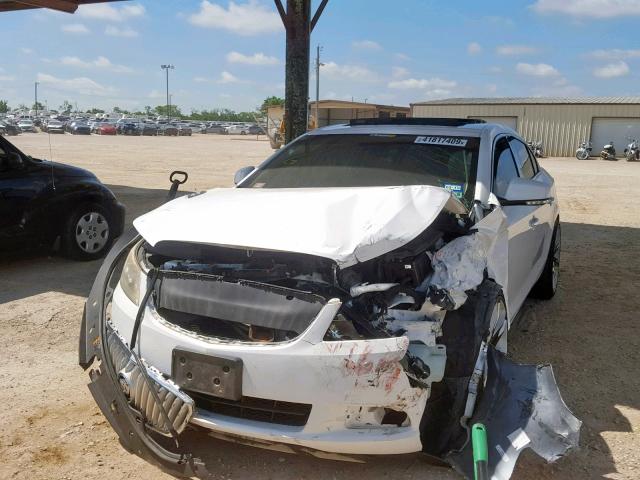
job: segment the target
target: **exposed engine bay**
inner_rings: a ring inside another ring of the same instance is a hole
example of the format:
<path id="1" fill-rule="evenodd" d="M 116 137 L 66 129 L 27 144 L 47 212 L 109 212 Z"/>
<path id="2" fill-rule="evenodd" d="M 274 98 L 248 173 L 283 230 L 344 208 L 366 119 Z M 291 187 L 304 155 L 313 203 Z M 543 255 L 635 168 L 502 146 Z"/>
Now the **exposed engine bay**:
<path id="1" fill-rule="evenodd" d="M 439 249 L 453 239 L 470 233 L 468 220 L 444 211 L 429 228 L 408 245 L 377 258 L 342 269 L 329 259 L 304 254 L 227 248 L 203 245 L 161 244 L 154 247 L 147 244 L 142 246 L 140 254 L 148 268 L 157 268 L 164 274 L 154 292 L 160 313 L 164 318 L 182 328 L 201 335 L 239 341 L 256 342 L 278 342 L 291 340 L 300 334 L 314 320 L 309 311 L 298 312 L 304 321 L 295 322 L 297 329 L 269 328 L 265 325 L 239 322 L 231 318 L 222 318 L 219 313 L 213 318 L 193 313 L 193 305 L 187 307 L 185 303 L 175 309 L 167 308 L 167 290 L 162 283 L 182 273 L 182 278 L 198 278 L 203 281 L 252 284 L 272 287 L 271 292 L 283 292 L 286 298 L 292 294 L 314 296 L 325 301 L 335 298 L 341 299 L 342 307 L 324 340 L 351 340 L 404 335 L 407 331 L 406 322 L 441 321 L 443 315 L 438 311 L 456 308 L 455 301 L 450 292 L 433 286 L 429 281 L 433 274 L 432 260 Z M 229 312 L 236 319 L 238 312 Z M 415 340 L 425 341 L 425 335 Z M 213 310 L 220 312 L 219 306 Z"/>

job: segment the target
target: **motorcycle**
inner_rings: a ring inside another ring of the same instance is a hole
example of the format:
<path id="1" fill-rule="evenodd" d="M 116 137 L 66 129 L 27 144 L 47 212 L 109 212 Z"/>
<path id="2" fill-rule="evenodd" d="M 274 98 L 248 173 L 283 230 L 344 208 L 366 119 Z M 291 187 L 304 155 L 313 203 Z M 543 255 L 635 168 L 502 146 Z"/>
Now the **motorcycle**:
<path id="1" fill-rule="evenodd" d="M 640 147 L 638 141 L 635 139 L 627 138 L 630 142 L 624 150 L 624 154 L 628 162 L 629 161 L 640 161 Z"/>
<path id="2" fill-rule="evenodd" d="M 578 160 L 585 160 L 591 156 L 592 148 L 592 143 L 587 141 L 584 141 L 580 143 L 579 147 L 576 151 L 575 155 Z"/>
<path id="3" fill-rule="evenodd" d="M 544 156 L 544 152 L 543 148 L 542 143 L 541 141 L 536 141 L 534 142 L 532 141 L 527 143 L 529 147 L 533 153 L 536 158 L 543 158 Z"/>
<path id="4" fill-rule="evenodd" d="M 601 158 L 605 160 L 611 160 L 616 161 L 616 152 L 615 147 L 613 143 L 613 141 L 612 141 L 608 144 L 604 145 L 603 149 L 600 154 Z"/>

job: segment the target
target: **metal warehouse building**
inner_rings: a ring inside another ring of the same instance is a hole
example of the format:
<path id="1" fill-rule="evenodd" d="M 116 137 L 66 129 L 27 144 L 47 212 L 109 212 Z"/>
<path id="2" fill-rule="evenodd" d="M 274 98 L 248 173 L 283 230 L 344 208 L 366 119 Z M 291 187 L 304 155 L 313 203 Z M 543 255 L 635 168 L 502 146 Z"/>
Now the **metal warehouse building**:
<path id="1" fill-rule="evenodd" d="M 640 139 L 640 97 L 549 98 L 523 97 L 525 98 L 456 98 L 415 103 L 411 104 L 411 113 L 413 117 L 436 117 L 477 118 L 492 122 L 504 124 L 514 129 L 528 141 L 542 141 L 546 154 L 553 156 L 573 156 L 580 142 L 589 139 L 593 142 L 593 152 L 599 152 L 606 143 L 613 141 L 620 154 L 628 143 L 627 137 Z"/>

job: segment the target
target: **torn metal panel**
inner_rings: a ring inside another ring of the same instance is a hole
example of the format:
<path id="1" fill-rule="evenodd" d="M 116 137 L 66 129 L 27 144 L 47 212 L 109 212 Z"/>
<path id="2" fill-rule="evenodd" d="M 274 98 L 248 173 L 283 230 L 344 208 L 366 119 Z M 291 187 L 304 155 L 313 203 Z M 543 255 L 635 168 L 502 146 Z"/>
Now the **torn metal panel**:
<path id="1" fill-rule="evenodd" d="M 581 423 L 566 406 L 559 392 L 551 366 L 547 365 L 523 365 L 514 363 L 490 346 L 487 352 L 486 383 L 474 414 L 469 424 L 482 423 L 486 426 L 489 449 L 489 472 L 492 479 L 503 480 L 510 478 L 520 453 L 526 448 L 530 448 L 536 453 L 549 462 L 554 462 L 578 445 Z M 461 451 L 451 453 L 445 458 L 453 467 L 467 478 L 473 478 L 473 454 L 470 440 Z"/>
<path id="2" fill-rule="evenodd" d="M 150 245 L 155 246 L 161 242 L 180 242 L 301 253 L 332 259 L 342 268 L 372 259 L 406 245 L 432 224 L 440 212 L 444 210 L 457 214 L 466 214 L 465 206 L 446 189 L 431 186 L 414 185 L 391 187 L 261 189 L 257 188 L 214 189 L 195 197 L 182 196 L 136 219 L 134 225 Z"/>
<path id="3" fill-rule="evenodd" d="M 497 208 L 475 225 L 471 234 L 456 238 L 435 252 L 432 259 L 433 274 L 426 280 L 421 289 L 431 288 L 446 293 L 452 302 L 450 309 L 458 309 L 467 299 L 466 291 L 476 288 L 484 279 L 485 271 L 501 286 L 506 285 L 507 279 L 508 237 L 506 229 L 506 218 L 500 208 Z"/>

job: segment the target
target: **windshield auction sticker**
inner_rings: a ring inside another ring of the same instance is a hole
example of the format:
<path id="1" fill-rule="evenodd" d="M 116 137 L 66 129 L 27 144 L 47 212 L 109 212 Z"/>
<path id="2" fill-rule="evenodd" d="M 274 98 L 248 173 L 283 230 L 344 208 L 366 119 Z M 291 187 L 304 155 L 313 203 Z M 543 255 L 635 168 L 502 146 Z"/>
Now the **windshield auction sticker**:
<path id="1" fill-rule="evenodd" d="M 433 136 L 419 136 L 415 139 L 414 143 L 421 144 L 429 144 L 446 146 L 465 147 L 467 144 L 468 140 L 467 138 L 455 137 Z"/>

